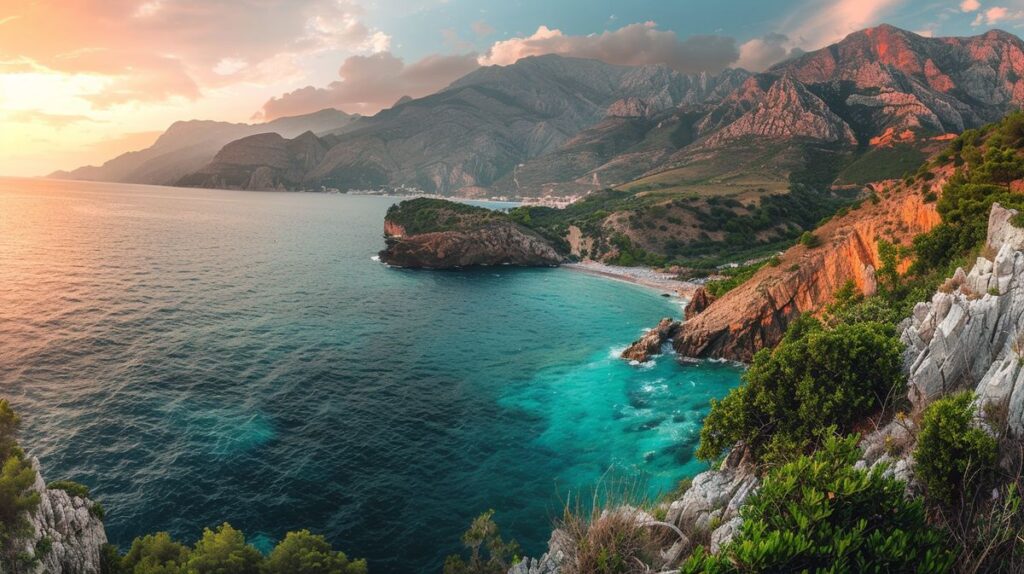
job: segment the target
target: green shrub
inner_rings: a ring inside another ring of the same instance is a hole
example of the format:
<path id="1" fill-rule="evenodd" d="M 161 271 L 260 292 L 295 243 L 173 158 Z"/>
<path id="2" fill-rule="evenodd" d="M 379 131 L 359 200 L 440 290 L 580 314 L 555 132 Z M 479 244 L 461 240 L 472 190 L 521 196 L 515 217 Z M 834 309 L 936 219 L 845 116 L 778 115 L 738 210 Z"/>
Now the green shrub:
<path id="1" fill-rule="evenodd" d="M 680 573 L 775 572 L 897 572 L 940 573 L 950 570 L 953 558 L 943 535 L 926 524 L 924 508 L 920 500 L 909 500 L 904 497 L 904 482 L 883 476 L 883 469 L 859 470 L 853 467 L 860 455 L 856 435 L 846 438 L 830 437 L 815 454 L 800 457 L 769 472 L 762 486 L 740 510 L 743 522 L 738 535 L 716 555 L 710 555 L 700 548 L 681 566 Z"/>
<path id="2" fill-rule="evenodd" d="M 124 566 L 123 559 L 116 546 L 109 544 L 105 544 L 100 547 L 100 574 L 134 574 Z"/>
<path id="3" fill-rule="evenodd" d="M 799 240 L 800 244 L 810 249 L 820 246 L 821 242 L 820 240 L 816 235 L 809 231 L 805 231 L 800 237 Z"/>
<path id="4" fill-rule="evenodd" d="M 31 533 L 31 524 L 28 519 L 30 515 L 35 513 L 40 503 L 40 493 L 30 490 L 36 479 L 36 473 L 30 461 L 17 443 L 17 433 L 20 426 L 21 419 L 13 410 L 7 400 L 0 399 L 0 552 L 0 571 L 19 572 L 35 561 L 35 556 L 27 554 L 14 547 L 18 539 Z"/>
<path id="5" fill-rule="evenodd" d="M 928 499 L 943 505 L 951 505 L 972 497 L 987 481 L 995 467 L 998 451 L 996 440 L 986 432 L 973 424 L 974 413 L 972 392 L 962 392 L 936 401 L 927 408 L 923 417 L 914 456 L 917 475 L 925 487 Z"/>
<path id="6" fill-rule="evenodd" d="M 47 489 L 56 490 L 61 490 L 73 497 L 86 498 L 90 498 L 90 492 L 88 487 L 76 482 L 68 480 L 60 480 L 58 481 L 54 481 L 47 484 Z"/>
<path id="7" fill-rule="evenodd" d="M 493 520 L 494 510 L 488 510 L 474 519 L 470 527 L 462 536 L 462 543 L 470 552 L 468 559 L 458 555 L 447 556 L 443 570 L 444 574 L 505 574 L 509 568 L 519 560 L 519 545 L 513 540 L 506 543 L 501 537 L 499 528 Z"/>
<path id="8" fill-rule="evenodd" d="M 343 552 L 335 551 L 323 536 L 311 534 L 307 529 L 297 532 L 289 532 L 282 541 L 278 543 L 265 562 L 264 574 L 367 574 L 367 565 L 365 560 L 350 561 Z"/>
<path id="9" fill-rule="evenodd" d="M 742 442 L 756 458 L 776 462 L 800 454 L 817 442 L 821 429 L 835 424 L 841 432 L 848 432 L 854 423 L 882 407 L 891 398 L 902 394 L 904 382 L 901 372 L 902 343 L 896 338 L 894 326 L 873 322 L 846 324 L 826 327 L 813 318 L 802 317 L 791 324 L 782 342 L 775 350 L 763 349 L 756 354 L 750 368 L 743 376 L 744 384 L 734 389 L 721 401 L 712 401 L 711 411 L 704 421 L 697 457 L 711 461 L 738 442 Z"/>
<path id="10" fill-rule="evenodd" d="M 224 523 L 216 530 L 205 529 L 202 537 L 195 545 L 189 557 L 186 567 L 187 574 L 259 574 L 263 557 L 256 548 L 246 543 L 243 533 Z"/>
<path id="11" fill-rule="evenodd" d="M 128 552 L 120 561 L 121 570 L 127 574 L 184 574 L 190 553 L 189 547 L 173 540 L 167 531 L 139 537 L 134 540 Z M 108 559 L 113 563 L 113 556 Z"/>

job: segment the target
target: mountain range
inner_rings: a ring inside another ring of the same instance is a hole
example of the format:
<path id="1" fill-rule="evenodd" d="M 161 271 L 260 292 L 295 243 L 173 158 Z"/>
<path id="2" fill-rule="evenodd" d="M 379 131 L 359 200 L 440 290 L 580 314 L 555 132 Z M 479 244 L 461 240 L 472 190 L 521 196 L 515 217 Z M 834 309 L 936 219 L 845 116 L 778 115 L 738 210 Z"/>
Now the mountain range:
<path id="1" fill-rule="evenodd" d="M 255 125 L 202 122 L 176 122 L 151 148 L 121 156 L 103 165 L 54 174 L 60 177 L 250 189 L 334 187 L 344 190 L 410 187 L 450 196 L 575 194 L 618 185 L 635 191 L 691 189 L 699 193 L 737 195 L 785 191 L 797 173 L 821 168 L 823 152 L 837 168 L 820 175 L 820 183 L 830 183 L 840 172 L 840 165 L 879 146 L 919 142 L 994 121 L 1024 102 L 1024 43 L 1014 35 L 996 30 L 974 37 L 928 38 L 887 25 L 855 32 L 840 42 L 778 64 L 759 75 L 732 68 L 718 74 L 683 75 L 663 66 L 628 67 L 553 55 L 525 58 L 512 65 L 482 67 L 431 96 L 403 100 L 371 117 L 356 117 L 332 110 Z M 275 132 L 281 139 L 252 135 Z"/>

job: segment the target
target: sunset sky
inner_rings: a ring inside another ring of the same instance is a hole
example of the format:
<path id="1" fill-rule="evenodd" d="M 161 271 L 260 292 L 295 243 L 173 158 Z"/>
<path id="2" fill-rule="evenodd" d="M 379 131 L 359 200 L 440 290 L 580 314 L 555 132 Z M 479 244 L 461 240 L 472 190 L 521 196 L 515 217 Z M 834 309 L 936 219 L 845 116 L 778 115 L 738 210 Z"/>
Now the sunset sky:
<path id="1" fill-rule="evenodd" d="M 523 56 L 554 52 L 628 64 L 665 63 L 685 73 L 739 66 L 758 71 L 794 52 L 821 47 L 859 28 L 886 22 L 926 35 L 974 35 L 996 26 L 1015 33 L 1024 23 L 1024 0 L 839 0 L 834 2 L 797 0 L 631 0 L 625 1 L 567 0 L 0 0 L 0 175 L 36 175 L 105 161 L 124 151 L 145 148 L 174 120 L 199 118 L 241 122 L 261 121 L 331 107 L 370 115 L 406 94 L 417 98 L 437 90 L 480 65 L 508 65 Z"/>

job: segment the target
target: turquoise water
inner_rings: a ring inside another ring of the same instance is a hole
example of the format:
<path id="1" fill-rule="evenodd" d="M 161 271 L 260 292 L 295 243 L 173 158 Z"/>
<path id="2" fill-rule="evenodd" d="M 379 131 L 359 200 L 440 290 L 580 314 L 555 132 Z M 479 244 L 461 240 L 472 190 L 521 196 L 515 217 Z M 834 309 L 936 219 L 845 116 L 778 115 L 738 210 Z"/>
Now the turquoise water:
<path id="1" fill-rule="evenodd" d="M 542 550 L 563 497 L 592 487 L 609 473 L 629 477 L 652 495 L 703 468 L 691 457 L 709 398 L 722 396 L 739 380 L 736 368 L 710 363 L 681 367 L 669 355 L 647 365 L 632 367 L 615 358 L 616 352 L 664 315 L 680 315 L 679 303 L 642 288 L 562 269 L 494 269 L 457 273 L 390 269 L 370 259 L 381 246 L 382 217 L 393 199 L 316 194 L 253 193 L 0 178 L 0 388 L 25 418 L 23 443 L 42 460 L 48 481 L 66 477 L 86 483 L 106 506 L 108 535 L 123 547 L 137 535 L 163 529 L 192 542 L 203 528 L 228 520 L 264 549 L 288 530 L 309 527 L 353 555 L 370 559 L 374 573 L 439 572 L 443 556 L 458 549 L 458 537 L 475 514 L 492 507 L 501 527 L 534 554 Z"/>

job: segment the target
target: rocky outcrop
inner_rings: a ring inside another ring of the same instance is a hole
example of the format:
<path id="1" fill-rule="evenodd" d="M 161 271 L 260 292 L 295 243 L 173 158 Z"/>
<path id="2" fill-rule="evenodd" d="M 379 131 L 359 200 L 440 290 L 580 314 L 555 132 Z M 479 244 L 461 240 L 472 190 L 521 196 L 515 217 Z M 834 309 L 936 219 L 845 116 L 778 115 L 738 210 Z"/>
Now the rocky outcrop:
<path id="1" fill-rule="evenodd" d="M 639 339 L 635 341 L 621 353 L 621 358 L 642 363 L 650 360 L 651 356 L 661 353 L 664 344 L 675 335 L 682 323 L 667 317 L 661 320 L 657 326 L 649 330 Z"/>
<path id="2" fill-rule="evenodd" d="M 863 293 L 873 293 L 875 288 L 874 270 L 880 265 L 876 242 L 880 237 L 905 246 L 915 236 L 930 229 L 940 221 L 934 203 L 925 203 L 919 191 L 904 188 L 901 184 L 890 183 L 879 188 L 880 201 L 877 205 L 868 202 L 844 216 L 835 218 L 814 232 L 821 240 L 822 246 L 811 249 L 797 244 L 781 255 L 779 265 L 762 267 L 749 281 L 727 293 L 696 316 L 684 322 L 673 344 L 678 354 L 689 357 L 714 357 L 749 362 L 757 350 L 777 344 L 781 339 L 789 322 L 801 313 L 819 311 L 832 300 L 836 291 L 851 279 Z M 941 175 L 934 187 L 941 188 Z"/>
<path id="3" fill-rule="evenodd" d="M 509 221 L 498 221 L 473 229 L 462 231 L 442 231 L 410 235 L 386 236 L 386 247 L 379 255 L 381 261 L 396 267 L 434 269 L 453 269 L 480 266 L 512 265 L 517 266 L 557 266 L 563 258 L 540 236 Z"/>
<path id="4" fill-rule="evenodd" d="M 919 303 L 902 334 L 902 340 L 908 345 L 906 361 L 909 370 L 908 395 L 918 410 L 937 397 L 955 390 L 974 389 L 980 404 L 990 404 L 1005 412 L 1009 429 L 1018 437 L 1024 436 L 1024 303 L 1024 230 L 1012 224 L 1017 211 L 1003 208 L 997 203 L 991 208 L 985 255 L 978 258 L 969 273 L 959 268 L 929 303 Z"/>
<path id="5" fill-rule="evenodd" d="M 712 146 L 717 145 L 746 136 L 754 136 L 772 139 L 805 139 L 831 143 L 835 142 L 855 144 L 857 140 L 853 131 L 845 121 L 829 108 L 825 102 L 788 74 L 784 74 L 774 82 L 755 107 L 709 138 L 706 143 Z"/>
<path id="6" fill-rule="evenodd" d="M 706 471 L 695 476 L 691 485 L 681 497 L 662 507 L 666 514 L 664 521 L 659 521 L 646 511 L 626 505 L 602 511 L 599 521 L 612 514 L 626 517 L 645 527 L 666 532 L 664 544 L 652 558 L 651 572 L 667 572 L 677 567 L 701 541 L 709 541 L 711 552 L 716 552 L 731 540 L 739 530 L 742 520 L 739 515 L 739 508 L 760 485 L 760 480 L 754 472 L 754 468 L 741 458 L 745 449 L 735 448 L 719 469 Z M 539 559 L 525 559 L 509 570 L 507 574 L 559 574 L 565 560 L 570 556 L 573 542 L 560 530 L 556 529 L 552 534 L 547 552 Z"/>
<path id="7" fill-rule="evenodd" d="M 33 458 L 32 463 L 36 473 L 36 480 L 31 489 L 40 494 L 40 504 L 31 520 L 33 536 L 24 542 L 25 553 L 41 555 L 40 561 L 32 571 L 37 574 L 98 574 L 100 570 L 100 547 L 108 542 L 103 524 L 91 500 L 71 495 L 63 490 L 47 488 L 40 471 L 38 460 Z M 37 553 L 37 549 L 49 546 L 47 551 Z"/>
<path id="8" fill-rule="evenodd" d="M 687 304 L 684 313 L 684 319 L 688 321 L 692 319 L 706 309 L 715 301 L 716 297 L 708 292 L 706 288 L 702 286 L 697 289 Z"/>
<path id="9" fill-rule="evenodd" d="M 232 142 L 219 151 L 210 164 L 180 180 L 177 184 L 183 186 L 252 190 L 294 190 L 314 186 L 305 181 L 306 174 L 322 161 L 332 140 L 319 138 L 311 132 L 306 132 L 293 139 L 286 139 L 275 133 L 258 134 Z"/>

